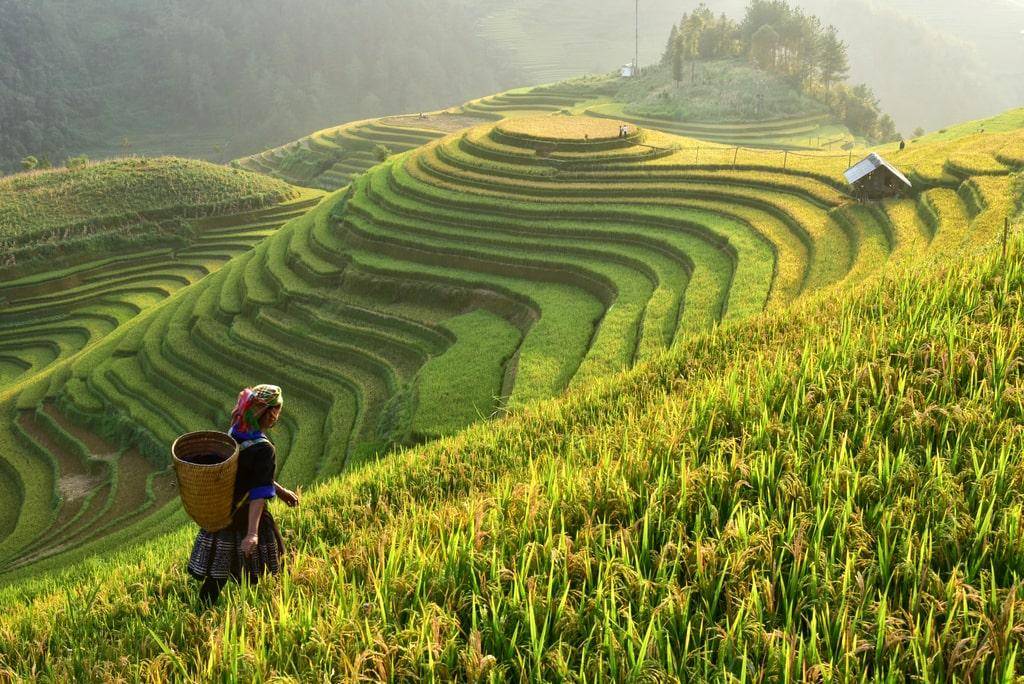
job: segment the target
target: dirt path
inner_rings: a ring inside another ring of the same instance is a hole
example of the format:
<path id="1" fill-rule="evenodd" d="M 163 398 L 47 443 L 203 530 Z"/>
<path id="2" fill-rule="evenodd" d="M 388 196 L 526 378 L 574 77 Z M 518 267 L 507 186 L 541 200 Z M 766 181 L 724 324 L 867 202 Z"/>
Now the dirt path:
<path id="1" fill-rule="evenodd" d="M 457 132 L 475 126 L 491 122 L 489 120 L 466 115 L 442 114 L 425 114 L 423 118 L 413 115 L 381 118 L 382 123 L 399 127 L 419 128 L 435 130 L 447 133 Z"/>

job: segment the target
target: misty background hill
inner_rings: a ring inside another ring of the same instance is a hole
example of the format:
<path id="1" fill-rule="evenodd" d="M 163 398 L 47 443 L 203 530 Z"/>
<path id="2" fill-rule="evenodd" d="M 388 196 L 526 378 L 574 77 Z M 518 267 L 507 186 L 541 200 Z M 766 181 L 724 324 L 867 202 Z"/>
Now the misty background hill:
<path id="1" fill-rule="evenodd" d="M 522 0 L 512 3 L 489 0 L 222 0 L 214 4 L 193 0 L 0 0 L 0 170 L 13 170 L 23 155 L 46 157 L 56 163 L 73 154 L 172 153 L 221 161 L 270 147 L 322 127 L 366 117 L 444 107 L 510 87 L 548 82 L 586 73 L 609 71 L 631 60 L 634 52 L 633 3 L 629 0 Z M 837 26 L 850 51 L 851 81 L 868 83 L 906 136 L 919 126 L 932 131 L 957 121 L 990 115 L 1024 102 L 1024 0 L 976 0 L 968 11 L 961 0 L 801 0 L 795 3 Z M 672 24 L 697 4 L 677 0 L 640 0 L 640 60 L 643 65 L 659 60 Z M 714 0 L 710 9 L 741 17 L 744 0 Z"/>
<path id="2" fill-rule="evenodd" d="M 960 0 L 791 0 L 790 4 L 817 15 L 839 29 L 840 36 L 849 46 L 852 82 L 867 82 L 879 97 L 883 110 L 892 115 L 901 131 L 908 135 L 918 126 L 931 130 L 964 120 L 988 116 L 1024 102 L 1024 0 L 977 0 L 968 4 Z M 583 73 L 612 69 L 633 59 L 634 3 L 629 0 L 525 0 L 487 13 L 481 28 L 490 41 L 512 53 L 514 64 L 535 81 L 552 81 Z M 674 0 L 640 0 L 640 63 L 655 63 L 663 49 L 670 25 L 699 4 Z M 741 19 L 747 0 L 712 0 L 706 4 L 713 11 Z"/>
<path id="3" fill-rule="evenodd" d="M 68 154 L 148 153 L 167 152 L 222 160 L 264 148 L 341 121 L 395 112 L 435 108 L 508 88 L 519 81 L 503 58 L 475 33 L 479 17 L 472 3 L 461 0 L 222 0 L 212 3 L 194 0 L 0 0 L 0 163 L 9 170 L 23 155 L 49 156 L 55 163 Z"/>

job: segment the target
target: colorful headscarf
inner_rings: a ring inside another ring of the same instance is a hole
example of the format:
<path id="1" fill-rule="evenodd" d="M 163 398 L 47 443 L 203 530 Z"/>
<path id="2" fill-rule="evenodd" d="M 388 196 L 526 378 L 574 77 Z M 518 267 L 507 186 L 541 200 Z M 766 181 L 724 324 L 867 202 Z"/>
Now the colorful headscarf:
<path id="1" fill-rule="evenodd" d="M 275 385 L 261 384 L 241 391 L 235 407 L 232 412 L 232 430 L 241 433 L 255 432 L 259 430 L 259 418 L 268 407 L 279 406 L 283 405 L 283 397 L 281 388 Z"/>

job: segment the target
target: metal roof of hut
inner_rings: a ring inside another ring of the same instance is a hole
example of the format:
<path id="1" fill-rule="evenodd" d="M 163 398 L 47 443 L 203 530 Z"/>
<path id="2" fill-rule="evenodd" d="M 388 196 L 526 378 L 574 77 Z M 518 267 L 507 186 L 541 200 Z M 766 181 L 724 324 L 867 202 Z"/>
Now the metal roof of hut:
<path id="1" fill-rule="evenodd" d="M 861 180 L 879 168 L 884 167 L 898 178 L 910 188 L 912 184 L 903 173 L 876 153 L 870 153 L 866 158 L 849 169 L 844 174 L 847 181 L 851 186 Z"/>

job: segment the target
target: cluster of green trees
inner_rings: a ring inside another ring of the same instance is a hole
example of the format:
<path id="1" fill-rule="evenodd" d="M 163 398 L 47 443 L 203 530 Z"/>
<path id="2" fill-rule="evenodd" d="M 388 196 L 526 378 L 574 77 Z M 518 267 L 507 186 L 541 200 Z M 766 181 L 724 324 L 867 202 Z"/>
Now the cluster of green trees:
<path id="1" fill-rule="evenodd" d="M 785 0 L 752 0 L 739 23 L 724 15 L 716 15 L 703 3 L 691 13 L 685 14 L 677 26 L 673 26 L 662 60 L 663 65 L 671 68 L 674 80 L 681 82 L 691 74 L 696 61 L 744 58 L 762 70 L 784 76 L 797 88 L 823 102 L 855 133 L 873 140 L 886 141 L 898 137 L 892 118 L 880 111 L 879 102 L 869 87 L 863 84 L 854 86 L 845 83 L 849 70 L 848 47 L 840 38 L 835 26 L 827 26 L 817 17 L 792 6 Z"/>
<path id="2" fill-rule="evenodd" d="M 0 171 L 15 171 L 27 155 L 56 160 L 79 154 L 121 153 L 125 136 L 134 144 L 127 151 L 231 158 L 276 145 L 320 128 L 353 119 L 441 107 L 511 87 L 517 81 L 509 60 L 475 35 L 480 8 L 466 0 L 220 0 L 212 3 L 200 0 L 0 0 Z M 162 149 L 148 142 L 170 140 L 183 149 Z M 196 150 L 196 140 L 205 136 L 203 147 Z M 214 155 L 215 142 L 226 148 Z"/>

